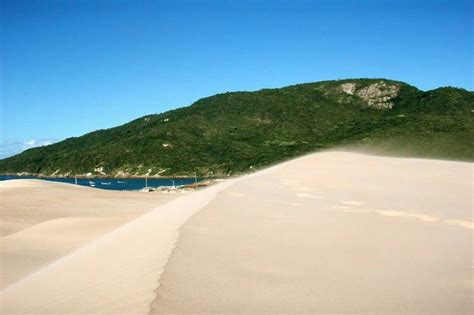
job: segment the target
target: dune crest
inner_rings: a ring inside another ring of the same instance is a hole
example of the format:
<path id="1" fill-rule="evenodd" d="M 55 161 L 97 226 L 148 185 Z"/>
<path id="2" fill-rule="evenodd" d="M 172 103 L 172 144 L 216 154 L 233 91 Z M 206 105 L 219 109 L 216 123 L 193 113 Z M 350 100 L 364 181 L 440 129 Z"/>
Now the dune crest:
<path id="1" fill-rule="evenodd" d="M 242 179 L 232 186 L 232 194 L 220 194 L 184 225 L 177 245 L 162 276 L 151 314 L 343 314 L 471 314 L 473 308 L 472 255 L 472 163 L 417 159 L 391 158 L 344 152 L 324 152 L 303 157 Z"/>
<path id="2" fill-rule="evenodd" d="M 350 313 L 446 313 L 469 314 L 472 309 L 472 163 L 379 157 L 345 152 L 325 152 L 306 156 L 245 176 L 185 195 L 158 207 L 15 283 L 0 294 L 2 314 L 187 314 Z"/>
<path id="3" fill-rule="evenodd" d="M 69 255 L 55 261 L 46 267 L 17 282 L 3 291 L 0 296 L 2 313 L 7 314 L 145 314 L 149 311 L 149 306 L 155 297 L 155 291 L 159 284 L 159 278 L 178 237 L 178 229 L 186 220 L 213 198 L 217 191 L 225 189 L 227 182 L 223 184 L 198 192 L 183 196 L 162 206 L 103 236 Z"/>
<path id="4" fill-rule="evenodd" d="M 0 290 L 4 289 L 30 274 L 37 271 L 52 262 L 80 248 L 90 242 L 141 215 L 175 198 L 169 195 L 146 194 L 138 192 L 130 192 L 112 191 L 90 188 L 77 185 L 33 179 L 0 181 L 0 195 L 1 201 L 0 222 L 0 255 L 1 259 Z"/>

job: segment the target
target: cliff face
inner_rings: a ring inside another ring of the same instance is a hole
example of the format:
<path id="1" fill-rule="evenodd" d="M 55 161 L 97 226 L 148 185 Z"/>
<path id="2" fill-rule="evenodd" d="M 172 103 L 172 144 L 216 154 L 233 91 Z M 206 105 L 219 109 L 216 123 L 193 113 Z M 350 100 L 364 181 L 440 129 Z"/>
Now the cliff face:
<path id="1" fill-rule="evenodd" d="M 380 82 L 376 82 L 362 88 L 358 88 L 356 83 L 343 83 L 340 87 L 341 91 L 349 95 L 355 95 L 361 98 L 366 103 L 368 107 L 379 109 L 389 109 L 393 108 L 394 104 L 393 99 L 397 98 L 400 88 L 400 84 L 388 83 L 381 81 Z"/>
<path id="2" fill-rule="evenodd" d="M 381 79 L 350 79 L 300 84 L 277 89 L 265 89 L 254 92 L 236 92 L 219 94 L 199 100 L 190 106 L 159 114 L 146 116 L 114 128 L 96 131 L 77 138 L 72 138 L 47 146 L 28 150 L 18 155 L 0 161 L 0 173 L 12 173 L 27 172 L 32 174 L 57 175 L 91 174 L 101 176 L 187 176 L 225 175 L 246 172 L 306 153 L 342 146 L 360 145 L 373 151 L 399 155 L 467 160 L 474 161 L 474 150 L 471 142 L 474 137 L 474 93 L 457 88 L 441 88 L 431 91 L 424 92 L 403 82 Z"/>

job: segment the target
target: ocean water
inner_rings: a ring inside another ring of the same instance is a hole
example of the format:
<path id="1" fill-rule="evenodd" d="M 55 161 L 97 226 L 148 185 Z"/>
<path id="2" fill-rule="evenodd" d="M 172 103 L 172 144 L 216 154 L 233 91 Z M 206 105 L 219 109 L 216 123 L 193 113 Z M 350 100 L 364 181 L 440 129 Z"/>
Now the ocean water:
<path id="1" fill-rule="evenodd" d="M 139 190 L 147 186 L 144 178 L 121 179 L 115 178 L 77 178 L 77 184 L 79 185 L 92 187 L 101 189 L 118 190 Z M 149 187 L 154 187 L 173 186 L 173 184 L 176 186 L 191 184 L 195 182 L 195 178 L 148 178 L 147 183 Z M 0 175 L 0 181 L 15 179 L 37 179 L 37 177 L 30 176 Z M 75 178 L 47 178 L 42 177 L 41 180 L 45 180 L 73 184 L 75 184 Z M 201 181 L 204 178 L 197 178 L 197 181 Z"/>

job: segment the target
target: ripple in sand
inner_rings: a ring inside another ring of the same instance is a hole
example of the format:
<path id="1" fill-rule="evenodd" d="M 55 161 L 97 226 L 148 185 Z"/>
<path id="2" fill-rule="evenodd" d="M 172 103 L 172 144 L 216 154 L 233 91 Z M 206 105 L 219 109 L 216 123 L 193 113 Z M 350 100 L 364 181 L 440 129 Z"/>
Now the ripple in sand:
<path id="1" fill-rule="evenodd" d="M 395 210 L 377 210 L 376 213 L 381 214 L 379 215 L 398 217 L 411 218 L 417 219 L 421 221 L 428 222 L 436 222 L 440 220 L 439 218 L 424 214 L 413 213 Z"/>

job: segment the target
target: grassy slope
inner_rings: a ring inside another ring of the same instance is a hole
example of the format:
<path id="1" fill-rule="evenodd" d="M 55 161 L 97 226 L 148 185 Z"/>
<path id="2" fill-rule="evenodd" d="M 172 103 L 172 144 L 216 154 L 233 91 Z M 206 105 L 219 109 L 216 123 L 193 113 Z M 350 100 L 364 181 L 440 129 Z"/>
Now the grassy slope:
<path id="1" fill-rule="evenodd" d="M 50 174 L 59 169 L 59 173 L 87 173 L 102 165 L 106 173 L 113 174 L 122 169 L 131 173 L 144 174 L 150 168 L 152 174 L 173 175 L 194 174 L 195 170 L 201 175 L 218 175 L 243 172 L 271 164 L 309 152 L 339 146 L 367 149 L 381 153 L 474 161 L 472 141 L 474 134 L 473 114 L 474 104 L 474 93 L 459 89 L 445 88 L 424 92 L 400 82 L 401 89 L 393 110 L 380 110 L 368 108 L 359 98 L 339 92 L 338 86 L 345 81 L 356 82 L 360 88 L 376 81 L 367 79 L 302 84 L 279 89 L 267 89 L 254 92 L 238 92 L 221 94 L 201 99 L 191 106 L 156 115 L 149 115 L 115 128 L 93 132 L 78 138 L 71 138 L 53 145 L 28 150 L 21 154 L 0 161 L 0 172 L 26 172 Z"/>

